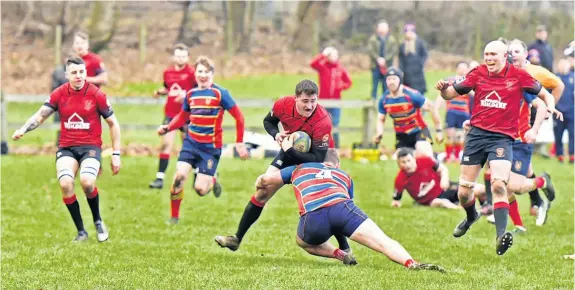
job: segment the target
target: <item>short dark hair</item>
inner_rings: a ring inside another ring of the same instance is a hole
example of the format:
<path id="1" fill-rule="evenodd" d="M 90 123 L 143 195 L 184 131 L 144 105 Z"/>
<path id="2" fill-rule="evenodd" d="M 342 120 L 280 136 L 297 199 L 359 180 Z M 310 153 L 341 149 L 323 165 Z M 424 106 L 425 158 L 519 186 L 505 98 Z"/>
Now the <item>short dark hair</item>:
<path id="1" fill-rule="evenodd" d="M 414 156 L 414 150 L 410 148 L 404 147 L 405 148 L 400 148 L 397 154 L 397 158 L 399 161 L 399 159 L 409 155 Z"/>
<path id="2" fill-rule="evenodd" d="M 295 90 L 295 95 L 298 96 L 304 93 L 307 95 L 313 95 L 318 94 L 319 89 L 316 83 L 310 80 L 306 79 L 304 79 L 297 84 Z"/>
<path id="3" fill-rule="evenodd" d="M 202 65 L 206 67 L 209 71 L 214 72 L 215 70 L 215 65 L 213 61 L 209 58 L 205 56 L 199 56 L 196 60 L 194 67 L 196 70 L 197 68 L 197 66 L 201 64 Z"/>
<path id="4" fill-rule="evenodd" d="M 329 162 L 335 164 L 333 165 L 337 165 L 340 161 L 337 151 L 335 149 L 331 148 L 332 149 L 328 149 L 324 159 L 324 162 Z"/>
<path id="5" fill-rule="evenodd" d="M 79 65 L 84 64 L 85 66 L 85 63 L 82 58 L 75 56 L 71 57 L 66 60 L 66 66 L 73 64 Z"/>
<path id="6" fill-rule="evenodd" d="M 183 50 L 189 53 L 188 48 L 188 46 L 182 43 L 178 43 L 174 45 L 173 49 L 174 53 L 176 50 Z"/>

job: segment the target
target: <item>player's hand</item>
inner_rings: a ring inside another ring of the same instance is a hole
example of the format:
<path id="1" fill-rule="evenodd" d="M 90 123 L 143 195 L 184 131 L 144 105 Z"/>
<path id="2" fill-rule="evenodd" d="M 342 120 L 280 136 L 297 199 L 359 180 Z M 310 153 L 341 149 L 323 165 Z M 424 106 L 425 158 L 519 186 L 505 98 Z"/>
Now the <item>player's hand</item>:
<path id="1" fill-rule="evenodd" d="M 441 131 L 437 131 L 436 134 L 435 138 L 438 144 L 441 144 L 442 143 L 444 139 L 443 132 Z"/>
<path id="2" fill-rule="evenodd" d="M 244 160 L 249 159 L 249 153 L 244 143 L 237 143 L 236 142 L 235 149 L 238 153 L 241 159 Z"/>
<path id="3" fill-rule="evenodd" d="M 121 160 L 119 155 L 112 155 L 111 162 L 112 175 L 116 175 L 119 173 L 121 166 Z"/>
<path id="4" fill-rule="evenodd" d="M 157 130 L 158 135 L 162 136 L 168 133 L 169 131 L 168 125 L 161 125 Z"/>
<path id="5" fill-rule="evenodd" d="M 397 207 L 397 208 L 401 207 L 401 201 L 393 200 L 392 199 L 391 207 Z"/>
<path id="6" fill-rule="evenodd" d="M 322 52 L 323 55 L 327 57 L 333 52 L 334 48 L 332 47 L 326 47 Z"/>
<path id="7" fill-rule="evenodd" d="M 157 99 L 158 98 L 160 97 L 159 91 L 157 90 L 155 90 L 153 94 L 153 97 Z"/>
<path id="8" fill-rule="evenodd" d="M 442 91 L 448 88 L 449 87 L 449 83 L 447 81 L 443 80 L 439 80 L 436 84 L 435 87 L 437 90 Z"/>
<path id="9" fill-rule="evenodd" d="M 557 120 L 563 121 L 564 120 L 563 115 L 562 113 L 555 108 L 549 113 L 552 115 L 556 115 L 556 119 L 559 119 Z"/>
<path id="10" fill-rule="evenodd" d="M 178 103 L 182 104 L 186 96 L 186 91 L 182 90 L 180 90 L 180 91 L 177 96 L 176 96 L 174 100 Z"/>
<path id="11" fill-rule="evenodd" d="M 291 148 L 293 147 L 293 139 L 288 137 L 289 138 L 284 138 L 281 144 L 282 149 L 285 153 L 286 152 Z"/>
<path id="12" fill-rule="evenodd" d="M 290 135 L 289 132 L 290 131 L 284 131 L 277 134 L 276 133 L 275 139 L 277 143 L 281 146 L 284 139 Z"/>
<path id="13" fill-rule="evenodd" d="M 469 132 L 471 129 L 470 120 L 465 120 L 467 121 L 464 121 L 462 126 L 464 131 L 464 134 L 470 133 Z"/>
<path id="14" fill-rule="evenodd" d="M 381 142 L 382 136 L 383 135 L 379 134 L 373 137 L 373 142 L 377 144 L 379 144 Z"/>
<path id="15" fill-rule="evenodd" d="M 16 141 L 20 139 L 25 133 L 23 130 L 19 129 L 15 131 L 12 136 L 12 139 Z"/>
<path id="16" fill-rule="evenodd" d="M 526 143 L 530 144 L 534 144 L 536 141 L 537 135 L 533 129 L 529 129 L 529 130 L 525 132 L 524 136 Z"/>

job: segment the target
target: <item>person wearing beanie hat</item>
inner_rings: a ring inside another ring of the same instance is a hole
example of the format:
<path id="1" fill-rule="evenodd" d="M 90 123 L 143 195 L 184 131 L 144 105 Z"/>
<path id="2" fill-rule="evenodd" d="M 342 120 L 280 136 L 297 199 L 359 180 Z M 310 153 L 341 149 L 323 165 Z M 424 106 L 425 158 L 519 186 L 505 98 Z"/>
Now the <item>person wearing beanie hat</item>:
<path id="1" fill-rule="evenodd" d="M 386 117 L 388 114 L 393 119 L 396 138 L 396 149 L 405 148 L 405 147 L 415 149 L 416 156 L 426 156 L 434 158 L 432 144 L 433 140 L 428 128 L 421 115 L 421 110 L 430 111 L 437 130 L 437 140 L 440 144 L 443 139 L 439 114 L 433 109 L 434 105 L 430 102 L 418 91 L 404 85 L 403 82 L 405 76 L 401 69 L 390 67 L 387 72 L 386 78 L 386 82 L 388 89 L 378 101 L 378 120 L 376 126 L 377 132 L 373 139 L 374 143 L 379 144 L 382 139 Z"/>
<path id="2" fill-rule="evenodd" d="M 404 84 L 418 91 L 422 94 L 425 94 L 427 90 L 424 72 L 424 66 L 428 56 L 428 54 L 425 42 L 417 36 L 415 24 L 409 23 L 404 26 L 405 39 L 399 48 L 399 68 L 405 73 Z"/>

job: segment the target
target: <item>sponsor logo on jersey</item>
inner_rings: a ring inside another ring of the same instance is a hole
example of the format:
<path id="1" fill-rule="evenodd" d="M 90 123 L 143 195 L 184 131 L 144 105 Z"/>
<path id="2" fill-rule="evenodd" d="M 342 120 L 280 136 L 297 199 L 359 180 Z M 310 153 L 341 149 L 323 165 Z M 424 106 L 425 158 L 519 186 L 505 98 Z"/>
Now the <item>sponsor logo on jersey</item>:
<path id="1" fill-rule="evenodd" d="M 168 94 L 168 96 L 175 97 L 181 94 L 182 88 L 176 83 L 174 83 L 170 88 Z"/>
<path id="2" fill-rule="evenodd" d="M 93 107 L 93 103 L 92 100 L 88 100 L 87 101 L 86 100 L 84 104 L 84 108 L 86 111 L 90 111 Z"/>
<path id="3" fill-rule="evenodd" d="M 86 123 L 77 113 L 74 113 L 73 115 L 69 117 L 67 122 L 64 122 L 64 127 L 67 129 L 82 130 L 86 130 L 90 129 L 90 123 Z"/>
<path id="4" fill-rule="evenodd" d="M 328 144 L 329 138 L 329 134 L 325 134 L 322 138 L 322 142 L 321 147 L 325 147 L 329 146 L 329 142 Z"/>
<path id="5" fill-rule="evenodd" d="M 493 91 L 487 95 L 484 99 L 480 101 L 481 106 L 486 107 L 501 109 L 506 109 L 507 103 L 501 101 L 501 97 L 499 95 L 496 91 Z"/>

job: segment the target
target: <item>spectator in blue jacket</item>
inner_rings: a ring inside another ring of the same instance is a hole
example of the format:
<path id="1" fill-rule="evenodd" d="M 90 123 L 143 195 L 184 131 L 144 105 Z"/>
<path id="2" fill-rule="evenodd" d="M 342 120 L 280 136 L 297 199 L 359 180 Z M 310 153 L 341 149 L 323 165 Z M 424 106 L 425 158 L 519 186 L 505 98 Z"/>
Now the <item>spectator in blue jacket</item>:
<path id="1" fill-rule="evenodd" d="M 565 120 L 561 121 L 554 118 L 554 125 L 555 145 L 556 155 L 559 161 L 563 163 L 564 157 L 562 138 L 565 130 L 567 130 L 569 137 L 569 145 L 568 149 L 569 155 L 569 162 L 574 164 L 575 158 L 575 109 L 574 82 L 575 74 L 571 68 L 569 60 L 565 59 L 561 59 L 558 64 L 557 76 L 562 80 L 565 86 L 562 96 L 556 105 L 556 109 L 562 113 Z"/>

